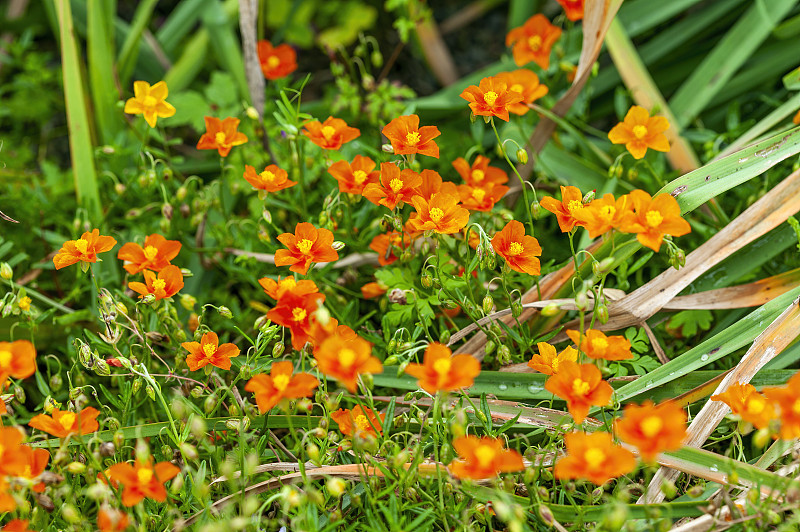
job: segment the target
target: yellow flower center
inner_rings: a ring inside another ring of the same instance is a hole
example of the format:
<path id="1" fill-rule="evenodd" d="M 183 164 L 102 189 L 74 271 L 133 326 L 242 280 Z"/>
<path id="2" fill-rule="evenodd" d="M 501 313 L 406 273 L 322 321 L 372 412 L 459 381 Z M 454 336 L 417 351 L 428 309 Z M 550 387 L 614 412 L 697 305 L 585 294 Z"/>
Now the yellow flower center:
<path id="1" fill-rule="evenodd" d="M 9 366 L 13 356 L 11 352 L 7 350 L 0 350 L 0 367 L 4 368 Z"/>
<path id="2" fill-rule="evenodd" d="M 137 478 L 140 484 L 149 484 L 153 478 L 154 474 L 152 469 L 147 468 L 142 468 L 137 470 Z"/>
<path id="3" fill-rule="evenodd" d="M 267 64 L 270 68 L 274 69 L 280 65 L 280 60 L 277 56 L 273 55 L 267 59 Z"/>
<path id="4" fill-rule="evenodd" d="M 362 414 L 357 416 L 354 420 L 354 422 L 360 431 L 367 431 L 370 427 L 369 421 L 365 415 Z"/>
<path id="5" fill-rule="evenodd" d="M 157 105 L 158 101 L 155 97 L 149 95 L 144 98 L 142 103 L 143 107 L 149 108 L 153 108 Z"/>
<path id="6" fill-rule="evenodd" d="M 567 210 L 572 214 L 573 214 L 580 209 L 583 208 L 583 204 L 581 200 L 571 200 L 567 205 Z"/>
<path id="7" fill-rule="evenodd" d="M 302 254 L 308 254 L 311 249 L 313 245 L 313 241 L 309 239 L 302 239 L 298 244 L 297 242 L 297 247 Z"/>
<path id="8" fill-rule="evenodd" d="M 498 98 L 498 94 L 496 92 L 492 91 L 488 91 L 483 95 L 485 103 L 489 106 L 493 106 Z"/>
<path id="9" fill-rule="evenodd" d="M 647 417 L 642 421 L 640 425 L 642 433 L 647 437 L 651 438 L 660 432 L 663 427 L 663 422 L 661 418 L 657 416 L 653 415 Z"/>
<path id="10" fill-rule="evenodd" d="M 575 395 L 584 396 L 588 394 L 590 390 L 590 384 L 587 382 L 579 378 L 573 380 L 572 386 L 572 390 Z"/>
<path id="11" fill-rule="evenodd" d="M 642 125 L 637 125 L 632 128 L 633 133 L 636 138 L 641 140 L 642 139 L 647 135 L 648 131 L 646 126 Z"/>
<path id="12" fill-rule="evenodd" d="M 153 289 L 156 291 L 161 291 L 165 290 L 166 282 L 162 279 L 155 279 L 153 282 Z"/>
<path id="13" fill-rule="evenodd" d="M 524 89 L 522 85 L 518 83 L 512 85 L 509 89 L 512 92 L 516 92 L 522 94 Z"/>
<path id="14" fill-rule="evenodd" d="M 292 314 L 292 320 L 296 322 L 298 322 L 303 321 L 306 317 L 308 312 L 304 309 L 299 307 L 297 307 L 293 309 Z"/>
<path id="15" fill-rule="evenodd" d="M 593 351 L 604 352 L 608 347 L 608 340 L 605 338 L 599 337 L 591 340 L 591 346 Z"/>
<path id="16" fill-rule="evenodd" d="M 346 368 L 351 367 L 354 363 L 356 359 L 356 353 L 352 349 L 346 348 L 342 348 L 339 353 L 339 361 L 340 365 Z"/>
<path id="17" fill-rule="evenodd" d="M 59 420 L 59 424 L 65 429 L 68 430 L 72 429 L 76 419 L 76 414 L 71 412 L 67 412 L 62 415 Z"/>
<path id="18" fill-rule="evenodd" d="M 32 301 L 30 297 L 25 296 L 21 298 L 20 298 L 18 302 L 18 306 L 21 310 L 26 311 L 30 310 L 30 306 Z"/>
<path id="19" fill-rule="evenodd" d="M 273 378 L 273 385 L 277 390 L 282 391 L 286 389 L 290 382 L 290 376 L 285 374 L 280 374 Z"/>
<path id="20" fill-rule="evenodd" d="M 477 202 L 481 202 L 485 199 L 486 191 L 482 189 L 478 188 L 474 189 L 473 190 L 471 195 Z"/>
<path id="21" fill-rule="evenodd" d="M 149 245 L 145 247 L 143 251 L 146 259 L 148 260 L 152 260 L 156 257 L 158 253 L 158 249 L 154 246 Z"/>
<path id="22" fill-rule="evenodd" d="M 512 242 L 509 247 L 508 251 L 508 255 L 512 256 L 516 256 L 520 254 L 524 251 L 524 247 L 521 243 L 517 242 Z"/>
<path id="23" fill-rule="evenodd" d="M 794 413 L 800 415 L 800 398 L 793 403 L 792 410 Z"/>
<path id="24" fill-rule="evenodd" d="M 541 49 L 542 45 L 542 38 L 538 34 L 533 36 L 529 37 L 527 41 L 529 46 L 533 52 L 537 52 Z"/>
<path id="25" fill-rule="evenodd" d="M 331 139 L 331 138 L 336 132 L 335 128 L 331 126 L 324 126 L 321 128 L 321 132 L 325 139 Z"/>
<path id="26" fill-rule="evenodd" d="M 446 358 L 442 358 L 437 360 L 433 363 L 433 370 L 441 376 L 448 374 L 452 366 L 452 361 L 450 357 Z"/>
<path id="27" fill-rule="evenodd" d="M 476 182 L 480 182 L 484 179 L 485 175 L 485 171 L 478 169 L 474 169 L 471 173 L 471 178 Z"/>
<path id="28" fill-rule="evenodd" d="M 474 453 L 480 467 L 485 468 L 491 465 L 496 455 L 496 450 L 492 447 L 488 445 L 482 444 L 476 448 Z"/>
<path id="29" fill-rule="evenodd" d="M 75 241 L 75 246 L 78 251 L 82 254 L 86 254 L 88 248 L 89 242 L 82 238 L 80 239 Z"/>
<path id="30" fill-rule="evenodd" d="M 605 205 L 600 208 L 599 212 L 599 216 L 602 220 L 606 222 L 610 222 L 613 218 L 616 212 L 616 207 L 609 205 Z"/>
<path id="31" fill-rule="evenodd" d="M 419 143 L 421 139 L 419 132 L 415 131 L 407 133 L 406 138 L 406 143 L 410 145 L 415 145 Z"/>
<path id="32" fill-rule="evenodd" d="M 403 181 L 399 179 L 395 178 L 390 181 L 389 185 L 392 191 L 396 193 L 397 192 L 403 187 Z"/>
<path id="33" fill-rule="evenodd" d="M 444 214 L 443 210 L 437 207 L 433 207 L 435 208 L 430 209 L 429 214 L 432 221 L 436 223 L 440 222 L 444 215 Z"/>
<path id="34" fill-rule="evenodd" d="M 362 184 L 367 178 L 368 177 L 367 173 L 361 170 L 356 170 L 353 174 L 354 181 L 358 184 Z"/>
<path id="35" fill-rule="evenodd" d="M 211 358 L 216 352 L 217 351 L 217 347 L 213 344 L 209 343 L 203 345 L 202 349 L 204 354 L 207 358 Z"/>
<path id="36" fill-rule="evenodd" d="M 215 142 L 220 145 L 225 144 L 226 140 L 226 136 L 224 132 L 217 132 L 215 135 Z"/>
<path id="37" fill-rule="evenodd" d="M 746 409 L 748 413 L 756 415 L 762 413 L 766 406 L 766 401 L 762 396 L 758 395 L 754 395 L 749 398 L 746 405 Z"/>
<path id="38" fill-rule="evenodd" d="M 655 210 L 651 210 L 646 213 L 646 221 L 648 226 L 653 227 L 658 227 L 663 221 L 663 217 L 660 212 Z"/>
<path id="39" fill-rule="evenodd" d="M 274 173 L 270 171 L 264 170 L 259 174 L 262 179 L 263 180 L 267 182 L 271 183 L 275 180 L 275 176 L 276 177 Z"/>
<path id="40" fill-rule="evenodd" d="M 584 454 L 584 458 L 586 462 L 590 469 L 595 470 L 599 468 L 606 460 L 606 453 L 599 449 L 595 448 L 589 448 Z"/>

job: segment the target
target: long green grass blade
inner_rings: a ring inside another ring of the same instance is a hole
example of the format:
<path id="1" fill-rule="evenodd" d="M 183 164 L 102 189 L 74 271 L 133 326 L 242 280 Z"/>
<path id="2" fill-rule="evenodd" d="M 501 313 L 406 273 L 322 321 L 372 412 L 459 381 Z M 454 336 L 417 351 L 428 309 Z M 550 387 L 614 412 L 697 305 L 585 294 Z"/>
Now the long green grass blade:
<path id="1" fill-rule="evenodd" d="M 118 70 L 121 84 L 126 87 L 131 80 L 131 76 L 138 56 L 141 39 L 142 34 L 149 22 L 156 4 L 159 0 L 144 0 L 139 2 L 129 31 L 121 48 L 118 60 Z"/>
<path id="2" fill-rule="evenodd" d="M 155 35 L 165 52 L 170 56 L 174 55 L 180 43 L 188 34 L 192 32 L 200 18 L 205 0 L 183 0 L 177 5 L 157 31 Z"/>
<path id="3" fill-rule="evenodd" d="M 236 82 L 240 96 L 243 100 L 250 101 L 250 96 L 245 74 L 244 63 L 240 43 L 237 37 L 238 24 L 236 24 L 236 14 L 238 14 L 238 2 L 233 2 L 237 9 L 233 15 L 229 14 L 218 0 L 208 1 L 202 16 L 203 25 L 208 32 L 212 51 L 220 64 L 231 74 Z"/>
<path id="4" fill-rule="evenodd" d="M 121 129 L 122 124 L 121 115 L 116 106 L 119 96 L 113 77 L 114 65 L 113 20 L 113 14 L 115 10 L 115 2 L 111 0 L 88 0 L 87 19 L 87 37 L 88 71 L 94 108 L 94 114 L 98 127 L 97 131 L 99 140 L 104 143 L 110 143 Z"/>

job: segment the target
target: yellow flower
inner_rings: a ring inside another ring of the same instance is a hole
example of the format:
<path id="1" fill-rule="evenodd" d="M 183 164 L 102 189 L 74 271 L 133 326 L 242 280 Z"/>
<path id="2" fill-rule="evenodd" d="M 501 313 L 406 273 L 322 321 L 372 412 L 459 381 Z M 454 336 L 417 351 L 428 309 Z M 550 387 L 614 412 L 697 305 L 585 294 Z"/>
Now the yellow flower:
<path id="1" fill-rule="evenodd" d="M 148 82 L 142 81 L 134 81 L 134 97 L 127 100 L 123 111 L 128 114 L 143 114 L 146 121 L 150 127 L 155 127 L 158 117 L 166 118 L 174 115 L 176 110 L 173 106 L 165 101 L 168 94 L 168 88 L 165 82 L 161 81 L 152 86 Z"/>

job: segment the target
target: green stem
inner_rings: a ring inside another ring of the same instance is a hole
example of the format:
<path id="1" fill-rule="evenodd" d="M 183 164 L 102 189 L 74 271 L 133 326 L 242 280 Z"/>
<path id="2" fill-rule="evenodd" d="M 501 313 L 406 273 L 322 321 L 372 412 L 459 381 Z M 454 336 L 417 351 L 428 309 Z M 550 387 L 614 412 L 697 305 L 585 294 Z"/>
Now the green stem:
<path id="1" fill-rule="evenodd" d="M 530 235 L 534 237 L 535 229 L 531 209 L 531 204 L 528 199 L 525 181 L 519 173 L 515 165 L 510 160 L 501 140 L 492 116 L 490 120 L 491 125 L 501 151 L 507 163 L 511 168 L 519 180 L 522 188 L 522 192 L 525 204 L 526 213 L 530 227 Z"/>

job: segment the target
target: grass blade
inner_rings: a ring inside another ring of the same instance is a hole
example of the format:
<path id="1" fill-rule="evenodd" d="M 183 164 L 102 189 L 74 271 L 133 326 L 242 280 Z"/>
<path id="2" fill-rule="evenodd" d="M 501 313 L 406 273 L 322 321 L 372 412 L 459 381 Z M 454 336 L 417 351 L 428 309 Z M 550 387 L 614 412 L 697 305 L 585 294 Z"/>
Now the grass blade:
<path id="1" fill-rule="evenodd" d="M 112 15 L 114 6 L 112 1 L 104 0 L 88 0 L 87 13 L 87 37 L 88 71 L 97 126 L 98 137 L 101 142 L 108 144 L 116 137 L 122 126 L 121 115 L 116 105 L 120 96 L 113 81 L 114 64 L 113 21 Z"/>

